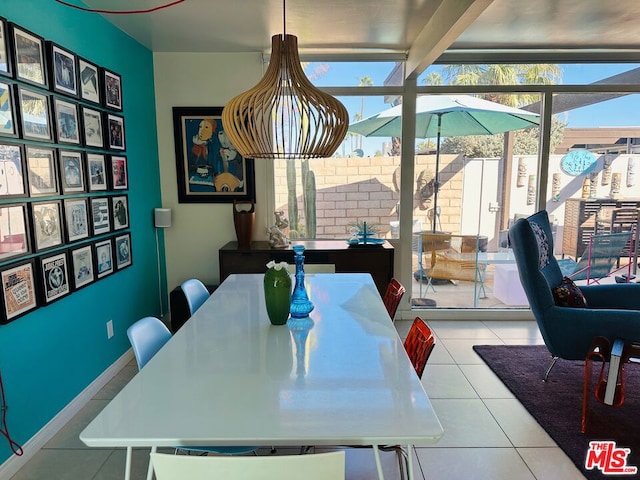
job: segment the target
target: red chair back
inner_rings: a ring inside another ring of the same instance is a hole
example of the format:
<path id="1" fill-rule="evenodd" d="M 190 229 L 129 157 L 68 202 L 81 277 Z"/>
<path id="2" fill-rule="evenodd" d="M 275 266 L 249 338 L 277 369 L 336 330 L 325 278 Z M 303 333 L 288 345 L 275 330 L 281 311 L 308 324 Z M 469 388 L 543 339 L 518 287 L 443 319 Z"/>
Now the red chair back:
<path id="1" fill-rule="evenodd" d="M 397 280 L 394 277 L 389 284 L 387 288 L 383 297 L 383 302 L 386 308 L 391 319 L 393 320 L 402 297 L 405 292 L 405 287 Z"/>
<path id="2" fill-rule="evenodd" d="M 419 378 L 422 378 L 423 372 L 429 357 L 435 345 L 435 338 L 432 331 L 420 317 L 416 317 L 404 342 L 404 347 L 411 362 L 414 367 Z"/>

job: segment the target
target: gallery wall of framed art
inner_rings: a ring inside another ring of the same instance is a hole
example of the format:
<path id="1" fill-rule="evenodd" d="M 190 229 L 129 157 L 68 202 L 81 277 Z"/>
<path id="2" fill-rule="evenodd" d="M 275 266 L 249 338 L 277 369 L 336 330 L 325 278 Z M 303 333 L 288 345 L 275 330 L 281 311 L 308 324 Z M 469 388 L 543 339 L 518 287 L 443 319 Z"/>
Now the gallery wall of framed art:
<path id="1" fill-rule="evenodd" d="M 46 306 L 132 265 L 133 256 L 129 219 L 129 180 L 121 75 L 86 58 L 19 25 L 0 18 L 0 31 L 5 32 L 0 75 L 0 174 L 4 175 L 0 184 L 0 324 L 9 322 L 37 308 Z"/>

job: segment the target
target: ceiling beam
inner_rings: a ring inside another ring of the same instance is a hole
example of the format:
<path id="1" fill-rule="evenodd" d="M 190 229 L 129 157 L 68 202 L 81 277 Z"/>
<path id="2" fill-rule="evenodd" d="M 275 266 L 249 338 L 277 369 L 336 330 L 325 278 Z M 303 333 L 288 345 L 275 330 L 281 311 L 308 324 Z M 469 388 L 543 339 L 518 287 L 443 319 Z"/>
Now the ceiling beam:
<path id="1" fill-rule="evenodd" d="M 477 18 L 494 0 L 442 0 L 439 6 L 419 34 L 409 51 L 406 64 L 405 78 L 416 77 L 437 59 Z"/>

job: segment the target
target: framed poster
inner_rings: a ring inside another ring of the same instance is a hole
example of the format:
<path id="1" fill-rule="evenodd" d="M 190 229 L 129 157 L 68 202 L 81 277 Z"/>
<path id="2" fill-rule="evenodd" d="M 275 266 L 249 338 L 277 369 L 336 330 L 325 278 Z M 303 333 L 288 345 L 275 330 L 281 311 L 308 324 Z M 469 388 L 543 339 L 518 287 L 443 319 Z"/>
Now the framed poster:
<path id="1" fill-rule="evenodd" d="M 2 287 L 2 315 L 0 315 L 0 320 L 4 323 L 14 320 L 20 316 L 32 311 L 38 307 L 36 292 L 34 261 L 30 260 L 19 264 L 15 264 L 4 268 L 0 271 L 0 278 Z"/>
<path id="2" fill-rule="evenodd" d="M 15 24 L 11 24 L 12 36 L 12 43 L 14 50 L 11 54 L 15 60 L 15 77 L 19 80 L 43 87 L 48 87 L 46 69 L 44 39 L 41 37 Z"/>
<path id="3" fill-rule="evenodd" d="M 127 160 L 126 156 L 121 156 L 111 155 L 111 170 L 112 174 L 111 183 L 113 190 L 124 190 L 128 189 L 128 183 Z"/>
<path id="4" fill-rule="evenodd" d="M 83 133 L 83 138 L 85 146 L 103 148 L 104 146 L 102 122 L 102 116 L 100 111 L 83 106 L 82 105 Z"/>
<path id="5" fill-rule="evenodd" d="M 66 194 L 84 192 L 85 188 L 84 167 L 83 164 L 82 153 L 78 151 L 64 150 L 58 150 L 62 194 Z"/>
<path id="6" fill-rule="evenodd" d="M 31 203 L 31 218 L 33 227 L 34 251 L 38 252 L 47 249 L 62 245 L 64 243 L 62 227 L 61 205 L 59 201 L 51 201 L 47 202 Z"/>
<path id="7" fill-rule="evenodd" d="M 126 149 L 125 144 L 125 138 L 124 117 L 113 114 L 106 114 L 106 134 L 107 144 L 109 149 L 120 150 L 124 151 Z"/>
<path id="8" fill-rule="evenodd" d="M 26 175 L 26 170 L 23 146 L 19 144 L 15 144 L 5 143 L 0 141 L 0 198 L 19 197 L 27 196 Z"/>
<path id="9" fill-rule="evenodd" d="M 45 147 L 39 147 L 27 145 L 26 150 L 27 167 L 29 182 L 29 193 L 31 197 L 49 195 L 54 195 L 58 193 L 56 160 L 54 148 Z"/>
<path id="10" fill-rule="evenodd" d="M 79 57 L 78 62 L 79 79 L 80 99 L 97 104 L 100 104 L 100 94 L 101 82 L 99 72 L 99 67 L 93 63 L 83 58 Z"/>
<path id="11" fill-rule="evenodd" d="M 26 203 L 20 204 L 10 204 L 0 205 L 0 262 L 16 257 L 31 253 L 30 235 L 28 219 L 28 215 Z"/>
<path id="12" fill-rule="evenodd" d="M 89 218 L 86 198 L 74 198 L 64 200 L 65 223 L 66 229 L 66 237 L 68 242 L 72 242 L 89 237 Z"/>
<path id="13" fill-rule="evenodd" d="M 91 192 L 100 191 L 105 191 L 108 189 L 106 177 L 106 166 L 105 155 L 100 154 L 86 153 L 87 163 L 88 190 Z"/>
<path id="14" fill-rule="evenodd" d="M 125 229 L 129 227 L 129 217 L 128 200 L 126 194 L 121 196 L 115 196 L 111 197 L 112 206 L 113 228 L 114 230 Z"/>
<path id="15" fill-rule="evenodd" d="M 9 84 L 0 82 L 0 135 L 11 137 L 18 137 L 18 132 L 16 120 L 16 114 L 12 88 Z"/>
<path id="16" fill-rule="evenodd" d="M 222 107 L 173 107 L 173 116 L 178 188 L 178 198 L 180 203 L 231 203 L 235 200 L 255 200 L 254 164 L 252 159 L 244 159 L 229 142 L 223 130 L 221 119 Z"/>
<path id="17" fill-rule="evenodd" d="M 0 75 L 11 76 L 13 75 L 12 66 L 11 51 L 9 47 L 10 43 L 9 44 L 8 36 L 7 32 L 8 26 L 7 22 L 5 18 L 0 17 Z"/>
<path id="18" fill-rule="evenodd" d="M 108 197 L 93 197 L 90 199 L 91 203 L 91 212 L 93 235 L 95 236 L 110 232 L 111 230 L 110 202 Z"/>
<path id="19" fill-rule="evenodd" d="M 123 111 L 122 100 L 122 85 L 121 76 L 113 72 L 103 68 L 104 78 L 104 106 L 111 109 L 119 111 Z"/>
<path id="20" fill-rule="evenodd" d="M 52 141 L 53 139 L 51 124 L 50 103 L 49 96 L 17 86 L 19 111 L 21 121 L 22 135 L 24 139 L 44 141 Z"/>
<path id="21" fill-rule="evenodd" d="M 69 275 L 68 257 L 66 251 L 49 256 L 41 257 L 39 260 L 40 285 L 43 304 L 49 304 L 69 294 L 71 290 Z"/>
<path id="22" fill-rule="evenodd" d="M 76 104 L 71 102 L 66 101 L 59 98 L 54 98 L 54 109 L 56 132 L 56 138 L 58 143 L 64 143 L 80 145 L 80 130 L 78 118 L 78 108 Z"/>
<path id="23" fill-rule="evenodd" d="M 110 239 L 101 241 L 94 243 L 96 258 L 96 272 L 97 278 L 102 278 L 114 272 L 113 259 L 112 240 Z"/>
<path id="24" fill-rule="evenodd" d="M 116 269 L 120 270 L 127 267 L 132 265 L 131 235 L 128 232 L 127 234 L 116 236 L 114 240 L 115 244 Z"/>
<path id="25" fill-rule="evenodd" d="M 95 280 L 95 276 L 92 245 L 85 245 L 85 246 L 70 250 L 71 266 L 70 270 L 73 280 L 73 289 L 77 290 L 91 283 Z"/>
<path id="26" fill-rule="evenodd" d="M 49 63 L 50 69 L 51 89 L 56 92 L 61 93 L 75 97 L 78 95 L 77 66 L 77 58 L 75 54 L 51 41 L 47 42 Z"/>

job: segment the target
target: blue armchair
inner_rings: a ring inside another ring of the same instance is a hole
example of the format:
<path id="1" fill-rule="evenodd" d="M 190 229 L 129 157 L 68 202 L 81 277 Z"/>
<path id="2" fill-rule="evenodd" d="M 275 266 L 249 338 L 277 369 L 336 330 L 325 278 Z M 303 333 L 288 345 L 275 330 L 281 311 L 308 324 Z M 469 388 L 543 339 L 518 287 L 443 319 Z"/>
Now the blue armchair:
<path id="1" fill-rule="evenodd" d="M 627 342 L 640 342 L 640 283 L 590 285 L 579 287 L 587 302 L 588 308 L 571 308 L 556 306 L 552 290 L 562 282 L 563 276 L 556 260 L 553 255 L 553 240 L 547 212 L 543 210 L 525 219 L 518 220 L 509 230 L 509 239 L 514 252 L 521 282 L 545 343 L 553 358 L 545 375 L 545 380 L 558 358 L 573 360 L 584 360 L 594 337 L 601 336 L 609 338 L 612 343 L 617 337 Z"/>

